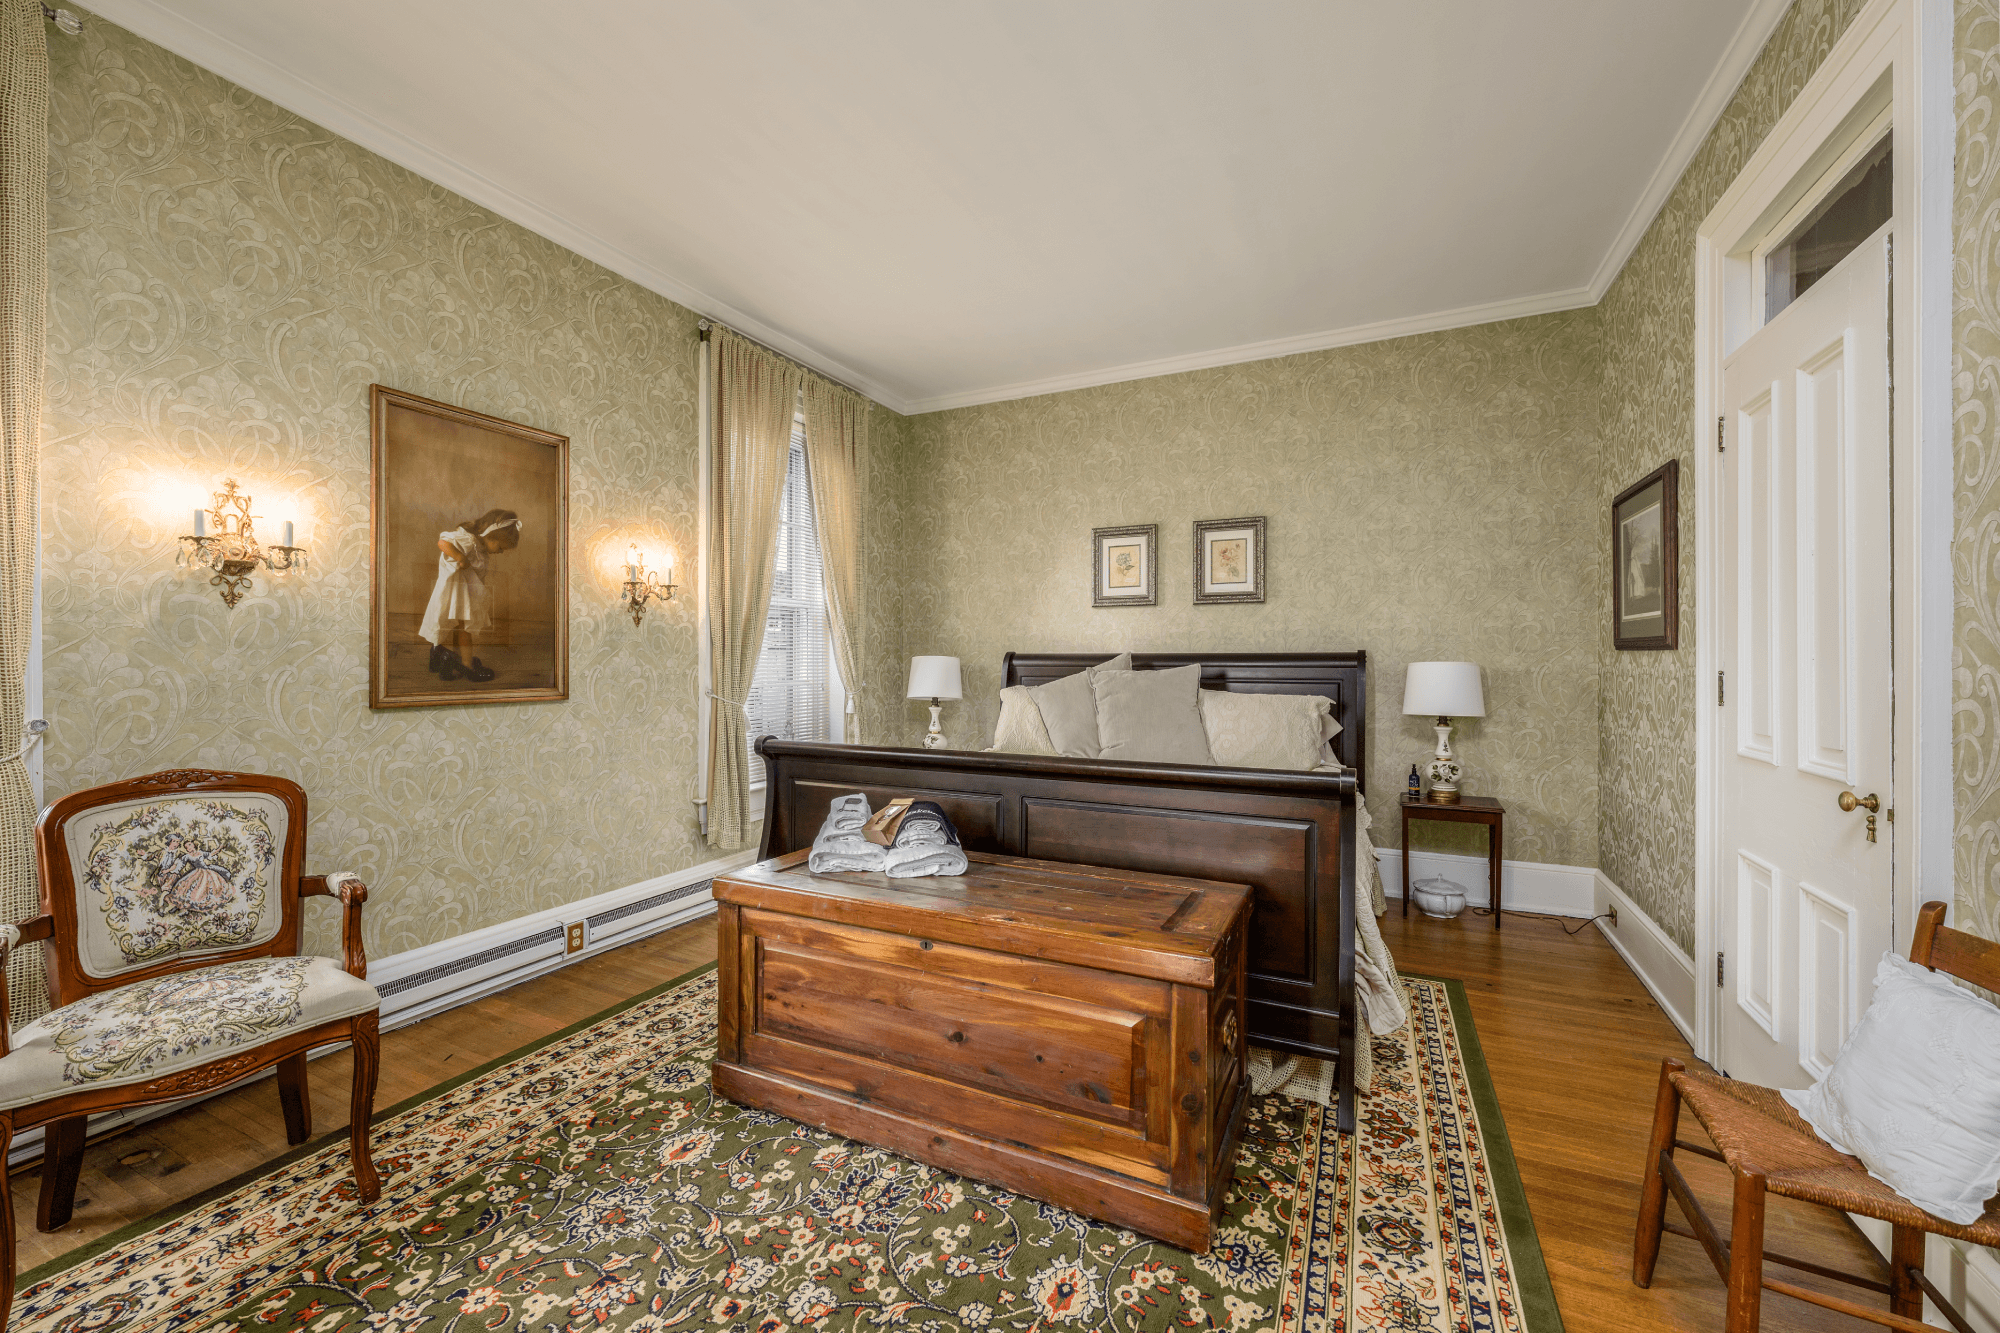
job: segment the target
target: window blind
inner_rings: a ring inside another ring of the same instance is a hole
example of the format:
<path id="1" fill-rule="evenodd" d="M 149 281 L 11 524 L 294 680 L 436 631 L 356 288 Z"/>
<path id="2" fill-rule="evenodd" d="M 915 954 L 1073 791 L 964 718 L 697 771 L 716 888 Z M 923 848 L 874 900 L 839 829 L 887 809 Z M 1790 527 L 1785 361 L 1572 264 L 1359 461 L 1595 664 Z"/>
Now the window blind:
<path id="1" fill-rule="evenodd" d="M 829 738 L 829 639 L 820 553 L 811 498 L 803 422 L 795 422 L 781 507 L 772 597 L 762 646 L 746 707 L 750 743 L 765 734 L 802 742 Z M 763 765 L 752 751 L 752 782 L 763 781 Z"/>

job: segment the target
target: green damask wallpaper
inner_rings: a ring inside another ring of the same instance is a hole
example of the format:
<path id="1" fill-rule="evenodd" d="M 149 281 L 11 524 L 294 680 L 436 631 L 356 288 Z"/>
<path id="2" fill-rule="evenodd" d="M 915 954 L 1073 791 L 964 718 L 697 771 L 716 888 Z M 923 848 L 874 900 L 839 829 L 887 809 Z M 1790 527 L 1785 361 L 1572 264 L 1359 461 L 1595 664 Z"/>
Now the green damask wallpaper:
<path id="1" fill-rule="evenodd" d="M 1611 497 L 1670 458 L 1681 458 L 1683 479 L 1691 477 L 1694 345 L 1694 235 L 1702 220 L 1862 6 L 1860 0 L 1799 0 L 1785 16 L 1601 304 L 1604 359 L 1602 453 L 1598 513 L 1607 513 Z M 1617 652 L 1606 628 L 1596 635 L 1600 669 L 1598 836 L 1600 867 L 1687 951 L 1694 947 L 1692 808 L 1696 704 L 1693 597 L 1693 510 L 1684 481 L 1680 531 L 1681 583 L 1680 651 Z M 1609 626 L 1609 582 L 1600 580 L 1598 626 Z M 1599 522 L 1600 561 L 1608 561 L 1608 526 Z"/>
<path id="2" fill-rule="evenodd" d="M 1994 433 L 2000 426 L 2000 162 L 1995 111 L 2000 102 L 2000 5 L 1994 0 L 1958 0 L 1954 43 L 1958 125 L 1954 209 L 1954 314 L 1953 363 L 1956 483 L 1953 552 L 1956 613 L 1954 652 L 1954 767 L 1956 782 L 1954 871 L 1957 888 L 1956 923 L 1991 939 L 2000 939 L 2000 695 L 2000 455 Z"/>
<path id="3" fill-rule="evenodd" d="M 694 603 L 685 594 L 635 627 L 617 607 L 614 566 L 632 535 L 675 549 L 684 575 L 693 572 L 695 495 L 695 315 L 103 21 L 93 18 L 80 38 L 52 40 L 52 293 L 43 468 L 46 797 L 163 767 L 193 765 L 273 771 L 303 783 L 310 795 L 309 871 L 354 870 L 371 884 L 366 946 L 379 957 L 706 861 L 692 807 L 695 705 Z M 571 697 L 566 703 L 373 712 L 366 708 L 370 382 L 380 382 L 571 436 Z M 201 579 L 174 571 L 174 538 L 191 523 L 190 493 L 235 476 L 269 514 L 275 495 L 298 495 L 311 572 L 287 583 L 259 576 L 254 595 L 230 612 Z M 337 912 L 309 913 L 327 946 Z"/>
<path id="4" fill-rule="evenodd" d="M 1598 560 L 1597 315 L 1587 310 L 913 417 L 900 524 L 903 576 L 876 601 L 908 653 L 956 654 L 966 669 L 966 702 L 946 708 L 946 729 L 956 745 L 987 745 L 997 714 L 999 658 L 1007 649 L 1139 651 L 1366 649 L 1371 661 L 1369 789 L 1386 801 L 1435 742 L 1428 724 L 1400 716 L 1403 665 L 1414 659 L 1475 659 L 1485 668 L 1489 716 L 1456 729 L 1472 792 L 1499 794 L 1509 805 L 1506 854 L 1513 859 L 1587 865 L 1597 862 L 1596 643 Z M 1192 522 L 1258 513 L 1269 517 L 1268 600 L 1260 605 L 1192 605 Z M 1152 608 L 1091 608 L 1089 530 L 1099 525 L 1158 523 L 1160 604 Z M 921 735 L 926 710 L 910 704 L 901 719 L 903 744 Z M 1431 825 L 1421 835 L 1434 842 L 1449 826 Z M 1484 852 L 1481 832 L 1461 846 Z"/>

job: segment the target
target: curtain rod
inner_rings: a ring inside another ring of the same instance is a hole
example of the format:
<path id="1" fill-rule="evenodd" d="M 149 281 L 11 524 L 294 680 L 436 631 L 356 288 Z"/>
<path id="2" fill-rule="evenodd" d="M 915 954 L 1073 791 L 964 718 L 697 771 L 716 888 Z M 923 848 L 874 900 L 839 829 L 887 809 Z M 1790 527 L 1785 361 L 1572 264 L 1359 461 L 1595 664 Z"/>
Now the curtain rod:
<path id="1" fill-rule="evenodd" d="M 725 328 L 737 336 L 772 355 L 821 379 L 854 393 L 868 403 L 871 410 L 875 404 L 867 393 L 825 373 L 756 339 L 744 335 L 740 331 L 703 316 L 697 322 L 699 341 L 708 342 L 711 329 L 717 327 Z"/>

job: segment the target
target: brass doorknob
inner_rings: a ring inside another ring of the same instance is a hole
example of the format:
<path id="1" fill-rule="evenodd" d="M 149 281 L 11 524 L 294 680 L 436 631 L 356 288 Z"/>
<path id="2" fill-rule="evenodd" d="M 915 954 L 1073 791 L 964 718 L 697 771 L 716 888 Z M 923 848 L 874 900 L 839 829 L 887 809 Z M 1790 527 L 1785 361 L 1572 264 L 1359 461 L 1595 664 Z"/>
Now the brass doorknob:
<path id="1" fill-rule="evenodd" d="M 1880 802 L 1878 796 L 1872 793 L 1865 797 L 1858 797 L 1849 789 L 1841 793 L 1837 799 L 1840 809 L 1844 812 L 1852 812 L 1859 808 L 1866 809 L 1872 814 L 1880 810 Z"/>

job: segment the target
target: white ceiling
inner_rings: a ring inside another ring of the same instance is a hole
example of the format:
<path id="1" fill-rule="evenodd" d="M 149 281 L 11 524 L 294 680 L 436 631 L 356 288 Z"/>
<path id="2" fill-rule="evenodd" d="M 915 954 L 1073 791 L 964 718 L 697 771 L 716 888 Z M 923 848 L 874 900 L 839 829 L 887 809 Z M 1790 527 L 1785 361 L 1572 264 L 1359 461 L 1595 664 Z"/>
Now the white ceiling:
<path id="1" fill-rule="evenodd" d="M 510 0 L 95 0 L 94 11 L 656 290 L 795 354 L 903 412 L 936 409 L 1588 304 L 1601 295 L 1785 7 L 1784 0 L 1130 0 L 762 0 L 599 0 L 591 5 Z"/>

